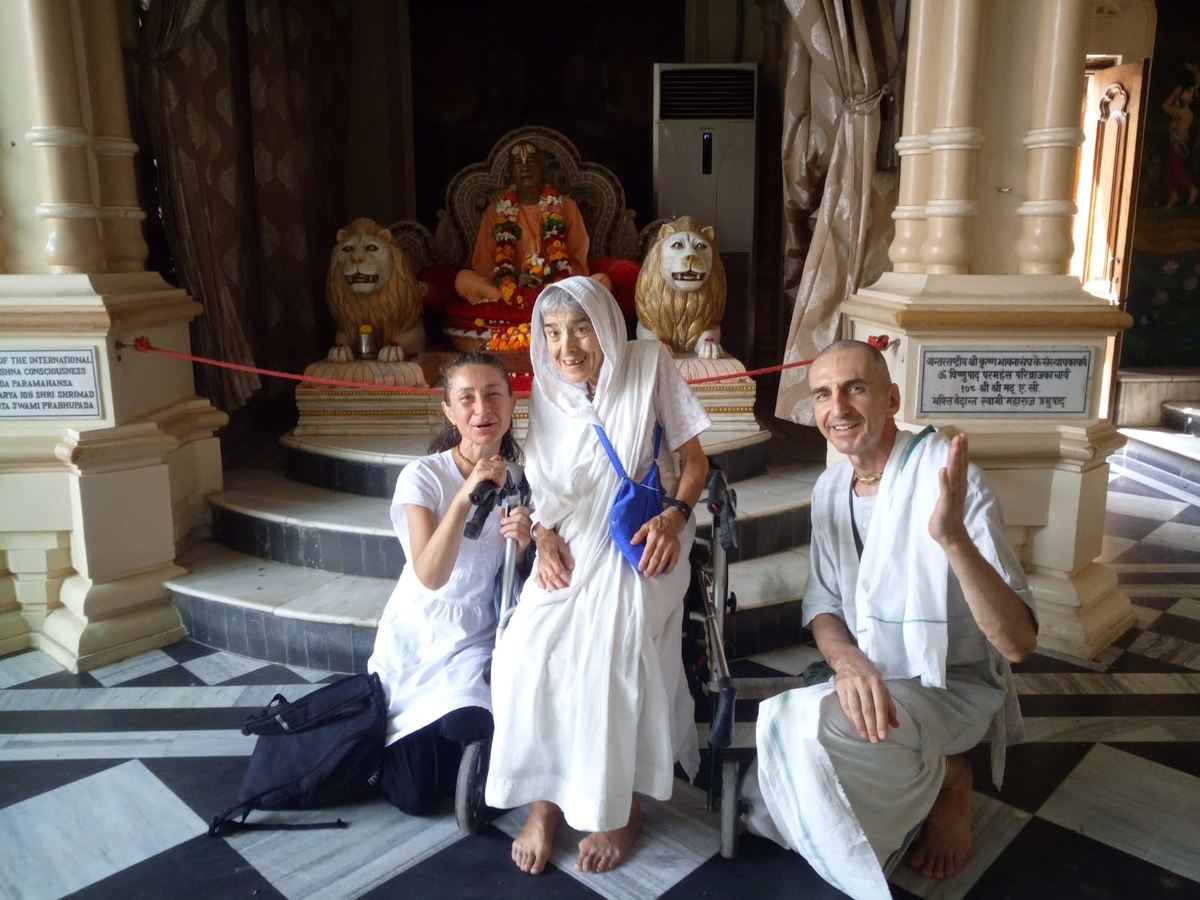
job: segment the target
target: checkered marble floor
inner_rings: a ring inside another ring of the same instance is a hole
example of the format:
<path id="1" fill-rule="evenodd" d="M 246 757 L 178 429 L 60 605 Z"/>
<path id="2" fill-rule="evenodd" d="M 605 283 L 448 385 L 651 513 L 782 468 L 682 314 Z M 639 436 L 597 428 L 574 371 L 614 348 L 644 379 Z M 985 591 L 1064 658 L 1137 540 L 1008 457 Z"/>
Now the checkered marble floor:
<path id="1" fill-rule="evenodd" d="M 380 801 L 323 811 L 273 814 L 295 822 L 343 818 L 352 824 L 347 830 L 251 832 L 218 839 L 206 836 L 206 821 L 232 803 L 254 739 L 240 735 L 240 724 L 279 691 L 292 700 L 335 675 L 251 660 L 187 641 L 85 674 L 72 676 L 37 650 L 0 657 L 0 894 L 7 898 L 79 897 L 487 897 L 837 897 L 798 856 L 752 836 L 742 837 L 736 860 L 721 859 L 716 817 L 704 810 L 702 790 L 680 782 L 670 803 L 648 803 L 646 830 L 627 865 L 606 875 L 581 875 L 571 865 L 578 836 L 563 831 L 551 869 L 537 878 L 520 874 L 508 862 L 509 844 L 524 815 L 518 809 L 474 837 L 459 834 L 449 809 L 429 820 L 405 817 Z M 966 870 L 947 882 L 929 882 L 902 866 L 892 880 L 898 898 L 1103 898 L 1200 896 L 1200 597 L 1200 508 L 1125 477 L 1113 477 L 1102 558 L 1113 566 L 1136 607 L 1137 625 L 1094 661 L 1082 662 L 1039 653 L 1016 670 L 1030 741 L 1011 749 L 1004 789 L 990 786 L 983 753 L 975 754 L 974 850 Z M 798 646 L 738 662 L 739 675 L 768 678 L 801 671 L 815 651 Z M 754 701 L 742 701 L 738 717 L 751 723 Z"/>

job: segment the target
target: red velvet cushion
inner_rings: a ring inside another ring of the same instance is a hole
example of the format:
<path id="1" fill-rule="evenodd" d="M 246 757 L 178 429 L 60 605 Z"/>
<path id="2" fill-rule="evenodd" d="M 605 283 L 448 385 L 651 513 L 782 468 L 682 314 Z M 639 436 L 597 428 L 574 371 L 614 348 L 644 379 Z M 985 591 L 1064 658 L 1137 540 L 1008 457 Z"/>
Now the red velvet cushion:
<path id="1" fill-rule="evenodd" d="M 632 317 L 635 313 L 635 290 L 637 278 L 640 271 L 640 265 L 627 259 L 610 257 L 588 259 L 591 273 L 605 273 L 613 283 L 613 294 L 624 315 Z"/>
<path id="2" fill-rule="evenodd" d="M 451 265 L 435 264 L 422 269 L 417 274 L 417 280 L 425 285 L 425 290 L 422 297 L 423 306 L 426 310 L 434 312 L 442 312 L 459 298 L 454 287 L 456 271 Z"/>

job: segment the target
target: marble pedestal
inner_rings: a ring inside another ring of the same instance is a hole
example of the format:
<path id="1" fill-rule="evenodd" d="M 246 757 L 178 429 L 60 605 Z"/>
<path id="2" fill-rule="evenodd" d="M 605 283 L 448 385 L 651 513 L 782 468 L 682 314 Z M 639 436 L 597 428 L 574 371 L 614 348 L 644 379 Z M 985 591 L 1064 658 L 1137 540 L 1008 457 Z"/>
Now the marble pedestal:
<path id="1" fill-rule="evenodd" d="M 431 393 L 422 364 L 410 361 L 386 363 L 375 360 L 358 360 L 344 363 L 324 361 L 311 364 L 305 370 L 305 376 L 379 386 L 348 387 L 304 382 L 296 388 L 296 401 L 300 416 L 294 434 L 301 436 L 334 435 L 395 435 L 428 434 L 443 419 L 439 397 Z M 390 391 L 385 388 L 398 386 L 416 389 L 411 392 Z"/>
<path id="2" fill-rule="evenodd" d="M 188 323 L 201 309 L 185 292 L 170 287 L 155 273 L 0 276 L 0 390 L 4 436 L 0 443 L 0 653 L 35 645 L 74 672 L 93 668 L 178 640 L 186 632 L 162 582 L 183 572 L 174 562 L 176 555 L 208 534 L 207 494 L 221 487 L 220 451 L 214 432 L 228 418 L 194 393 L 190 363 L 131 350 L 134 337 L 144 335 L 159 347 L 188 351 Z"/>
<path id="3" fill-rule="evenodd" d="M 436 382 L 440 366 L 457 354 L 425 353 L 412 362 L 390 363 L 363 360 L 345 363 L 319 362 L 308 366 L 305 375 L 340 381 L 353 381 L 377 386 L 349 387 L 304 383 L 295 390 L 300 419 L 292 434 L 296 437 L 374 435 L 425 436 L 437 431 L 442 425 L 441 394 L 428 388 Z M 704 361 L 691 354 L 676 356 L 675 364 L 686 381 L 722 376 L 739 376 L 693 386 L 693 390 L 712 420 L 711 434 L 724 444 L 742 441 L 760 442 L 770 437 L 754 417 L 756 386 L 752 378 L 744 376 L 745 366 L 733 357 Z M 528 399 L 519 395 L 514 416 L 514 432 L 518 440 L 523 439 L 528 420 Z M 381 389 L 394 384 L 418 389 L 408 393 Z M 528 363 L 510 365 L 514 373 L 528 371 Z"/>

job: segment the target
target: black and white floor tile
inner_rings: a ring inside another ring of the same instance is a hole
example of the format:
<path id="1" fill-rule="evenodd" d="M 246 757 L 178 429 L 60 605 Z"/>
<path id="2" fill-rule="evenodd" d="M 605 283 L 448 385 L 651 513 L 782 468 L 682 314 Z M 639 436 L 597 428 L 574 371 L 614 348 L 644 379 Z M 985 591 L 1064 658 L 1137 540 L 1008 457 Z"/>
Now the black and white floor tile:
<path id="1" fill-rule="evenodd" d="M 226 838 L 207 837 L 206 822 L 232 802 L 254 740 L 239 733 L 242 721 L 280 692 L 292 700 L 334 676 L 320 671 L 260 662 L 187 641 L 85 674 L 71 675 L 38 650 L 0 657 L 0 894 L 7 898 L 126 897 L 510 897 L 837 897 L 800 858 L 758 838 L 742 837 L 737 860 L 721 859 L 716 816 L 705 811 L 703 791 L 681 782 L 670 803 L 647 803 L 645 832 L 628 864 L 608 875 L 580 875 L 573 868 L 575 835 L 564 829 L 547 873 L 525 877 L 509 863 L 509 844 L 524 815 L 516 810 L 469 838 L 458 833 L 450 809 L 428 820 L 404 817 L 380 801 L 331 810 L 273 814 L 298 823 L 342 818 L 352 824 L 343 830 L 245 832 Z M 1041 652 L 1016 670 L 1030 741 L 1011 749 L 1004 788 L 991 786 L 983 751 L 975 753 L 974 851 L 966 869 L 948 882 L 930 882 L 902 866 L 892 878 L 896 898 L 1178 898 L 1200 896 L 1200 603 L 1200 509 L 1123 476 L 1111 481 L 1103 559 L 1112 565 L 1135 606 L 1137 625 L 1097 659 L 1084 662 Z M 738 664 L 741 675 L 761 677 L 739 703 L 740 737 L 748 738 L 756 697 L 770 693 L 773 679 L 798 673 L 814 658 L 811 647 L 778 650 Z"/>

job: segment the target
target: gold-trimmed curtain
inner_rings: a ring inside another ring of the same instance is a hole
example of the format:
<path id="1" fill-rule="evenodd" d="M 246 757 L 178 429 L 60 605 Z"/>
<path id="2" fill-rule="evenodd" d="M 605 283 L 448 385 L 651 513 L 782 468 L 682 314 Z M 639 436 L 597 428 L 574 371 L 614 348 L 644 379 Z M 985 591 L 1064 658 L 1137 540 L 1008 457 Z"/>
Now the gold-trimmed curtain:
<path id="1" fill-rule="evenodd" d="M 160 202 L 167 239 L 180 283 L 205 309 L 192 325 L 192 343 L 197 355 L 296 373 L 325 352 L 332 333 L 324 308 L 323 283 L 330 245 L 344 212 L 345 92 L 348 80 L 349 0 L 333 2 L 274 0 L 151 0 L 143 19 L 139 52 L 141 108 L 156 161 Z M 241 407 L 263 383 L 255 374 L 197 366 L 198 389 L 228 412 Z M 287 389 L 279 381 L 267 383 L 272 392 Z"/>
<path id="2" fill-rule="evenodd" d="M 894 108 L 902 66 L 892 0 L 785 0 L 791 18 L 784 96 L 783 129 L 784 217 L 784 295 L 795 298 L 784 363 L 810 358 L 838 337 L 841 304 L 862 284 L 873 282 L 888 266 L 887 251 L 893 232 L 891 213 L 897 198 L 897 172 L 878 168 L 882 104 Z M 782 372 L 775 415 L 804 424 L 814 424 L 806 366 Z"/>

